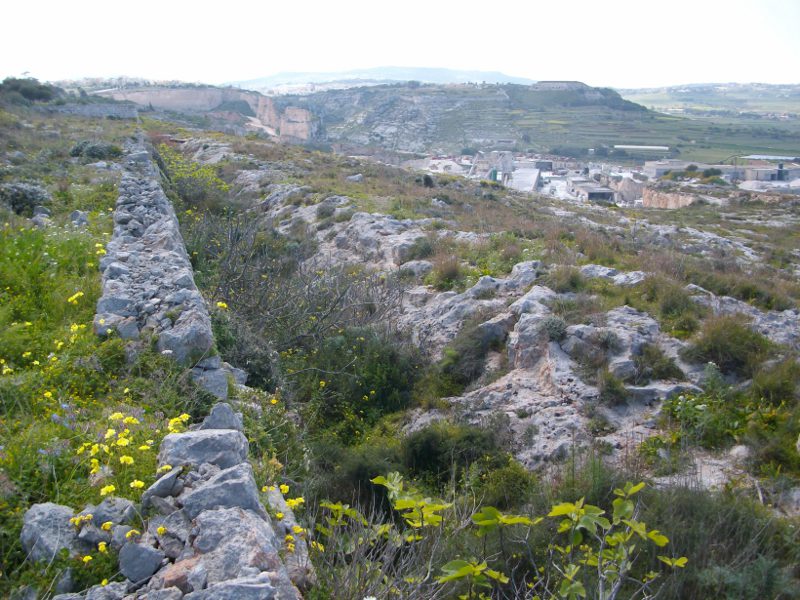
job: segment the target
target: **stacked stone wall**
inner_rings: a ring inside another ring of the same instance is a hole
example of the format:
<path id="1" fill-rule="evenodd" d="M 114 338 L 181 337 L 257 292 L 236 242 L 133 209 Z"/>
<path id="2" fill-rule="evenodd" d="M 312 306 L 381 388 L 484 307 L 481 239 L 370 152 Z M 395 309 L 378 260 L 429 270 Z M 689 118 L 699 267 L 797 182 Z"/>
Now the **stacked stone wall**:
<path id="1" fill-rule="evenodd" d="M 131 147 L 125 159 L 114 216 L 114 231 L 100 264 L 102 276 L 102 295 L 98 302 L 94 328 L 98 335 L 115 334 L 126 340 L 147 340 L 155 337 L 157 349 L 184 366 L 191 367 L 194 378 L 201 386 L 222 399 L 227 398 L 230 376 L 238 383 L 245 383 L 245 374 L 223 363 L 216 354 L 210 318 L 206 303 L 195 284 L 191 265 L 174 210 L 161 185 L 159 172 L 144 144 Z"/>

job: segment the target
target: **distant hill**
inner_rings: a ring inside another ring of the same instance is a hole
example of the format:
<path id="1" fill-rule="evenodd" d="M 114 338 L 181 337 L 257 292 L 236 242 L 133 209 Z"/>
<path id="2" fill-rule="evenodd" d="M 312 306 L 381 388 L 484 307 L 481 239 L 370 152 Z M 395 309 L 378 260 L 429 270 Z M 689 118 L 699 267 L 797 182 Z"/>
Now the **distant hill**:
<path id="1" fill-rule="evenodd" d="M 309 84 L 326 84 L 337 83 L 349 87 L 373 84 L 413 81 L 436 84 L 477 83 L 512 83 L 524 85 L 534 83 L 534 80 L 507 75 L 496 71 L 457 70 L 442 68 L 412 67 L 394 67 L 390 66 L 335 72 L 284 72 L 268 76 L 248 80 L 229 82 L 232 86 L 264 92 L 279 90 L 291 87 L 305 86 Z"/>
<path id="2" fill-rule="evenodd" d="M 722 115 L 726 113 L 734 114 L 751 113 L 758 115 L 779 115 L 784 114 L 800 116 L 800 84 L 778 85 L 754 83 L 749 84 L 731 83 L 707 83 L 657 88 L 635 89 L 619 89 L 620 94 L 627 99 L 661 111 L 684 112 L 697 115 L 708 114 Z"/>
<path id="3" fill-rule="evenodd" d="M 575 123 L 587 123 L 596 120 L 629 122 L 637 115 L 648 113 L 647 109 L 622 98 L 613 89 L 593 88 L 579 82 L 541 82 L 533 85 L 502 84 L 498 85 L 463 84 L 459 85 L 396 84 L 323 91 L 306 95 L 288 95 L 275 98 L 276 105 L 302 107 L 322 119 L 322 133 L 327 141 L 357 146 L 373 146 L 405 152 L 456 152 L 466 147 L 485 148 L 553 148 L 563 144 L 563 130 Z"/>
<path id="4" fill-rule="evenodd" d="M 242 133 L 256 131 L 281 140 L 336 147 L 347 153 L 372 153 L 385 156 L 389 153 L 457 153 L 465 149 L 486 150 L 530 150 L 573 156 L 629 156 L 640 159 L 673 156 L 703 162 L 722 160 L 734 155 L 755 154 L 797 155 L 800 136 L 800 119 L 777 117 L 727 117 L 687 118 L 655 112 L 624 98 L 612 89 L 591 87 L 576 81 L 544 81 L 529 85 L 503 84 L 427 84 L 412 82 L 323 90 L 316 93 L 269 96 L 239 88 L 189 85 L 124 87 L 97 92 L 101 95 L 135 103 L 147 109 L 184 112 L 226 131 Z M 614 145 L 667 146 L 670 152 L 616 151 Z"/>

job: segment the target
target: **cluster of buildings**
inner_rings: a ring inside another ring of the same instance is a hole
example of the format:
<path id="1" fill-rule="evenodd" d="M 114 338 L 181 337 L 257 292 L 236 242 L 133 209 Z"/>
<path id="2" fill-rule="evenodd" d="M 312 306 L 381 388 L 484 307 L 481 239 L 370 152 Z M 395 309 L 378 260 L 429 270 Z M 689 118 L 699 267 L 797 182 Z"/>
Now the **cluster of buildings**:
<path id="1" fill-rule="evenodd" d="M 645 161 L 642 167 L 623 167 L 597 162 L 583 162 L 572 158 L 542 154 L 525 154 L 508 151 L 477 152 L 474 156 L 432 156 L 416 166 L 433 173 L 448 173 L 474 179 L 490 180 L 523 192 L 532 192 L 575 202 L 610 204 L 641 204 L 646 187 L 654 185 L 671 173 L 683 173 L 683 185 L 701 187 L 710 185 L 699 181 L 704 170 L 723 180 L 728 190 L 734 186 L 745 190 L 800 194 L 800 157 L 757 155 L 736 157 L 732 164 L 709 164 L 671 159 Z M 698 172 L 697 178 L 685 175 Z"/>

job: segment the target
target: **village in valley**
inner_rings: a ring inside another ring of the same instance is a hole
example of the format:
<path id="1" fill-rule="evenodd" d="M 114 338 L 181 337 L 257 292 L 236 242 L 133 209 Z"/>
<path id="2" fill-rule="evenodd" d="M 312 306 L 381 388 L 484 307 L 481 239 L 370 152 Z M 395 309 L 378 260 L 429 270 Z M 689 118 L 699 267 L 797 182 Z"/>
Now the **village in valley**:
<path id="1" fill-rule="evenodd" d="M 519 191 L 575 202 L 650 208 L 680 208 L 697 203 L 724 204 L 733 199 L 749 198 L 769 202 L 800 195 L 800 157 L 752 154 L 732 157 L 721 164 L 709 164 L 669 158 L 642 160 L 635 164 L 629 158 L 624 165 L 605 161 L 588 148 L 588 158 L 583 160 L 564 156 L 498 150 L 458 156 L 434 155 L 408 163 L 429 173 L 457 175 L 471 179 L 488 180 Z M 666 146 L 617 145 L 613 149 L 632 156 L 640 154 L 652 157 L 661 152 L 667 155 L 670 149 Z"/>

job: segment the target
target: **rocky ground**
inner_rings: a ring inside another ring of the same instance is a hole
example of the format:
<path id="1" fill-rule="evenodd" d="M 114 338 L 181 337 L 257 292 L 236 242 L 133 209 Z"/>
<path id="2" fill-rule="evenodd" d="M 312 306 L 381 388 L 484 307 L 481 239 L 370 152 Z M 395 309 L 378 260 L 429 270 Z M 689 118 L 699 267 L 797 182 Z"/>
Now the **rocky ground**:
<path id="1" fill-rule="evenodd" d="M 435 360 L 466 324 L 479 319 L 478 328 L 492 347 L 484 375 L 460 397 L 447 398 L 447 409 L 417 410 L 406 427 L 412 431 L 433 420 L 455 417 L 481 423 L 502 415 L 514 439 L 517 459 L 534 468 L 566 456 L 570 449 L 600 444 L 613 459 L 622 460 L 643 440 L 654 434 L 662 400 L 681 394 L 700 391 L 704 365 L 685 363 L 679 356 L 687 342 L 663 333 L 656 318 L 624 305 L 591 316 L 585 323 L 571 324 L 557 334 L 548 331 L 548 322 L 554 322 L 553 304 L 577 299 L 574 292 L 558 293 L 546 285 L 547 274 L 559 266 L 551 261 L 519 261 L 505 278 L 483 277 L 466 290 L 440 292 L 422 282 L 435 265 L 424 259 L 409 260 L 411 251 L 420 238 L 449 239 L 468 245 L 487 239 L 488 234 L 460 230 L 457 222 L 438 219 L 399 219 L 386 214 L 360 211 L 358 201 L 343 195 L 318 196 L 310 187 L 274 182 L 269 164 L 262 170 L 241 172 L 236 181 L 244 188 L 258 180 L 265 195 L 248 210 L 256 217 L 286 233 L 303 226 L 313 233 L 318 244 L 313 264 L 355 264 L 390 274 L 402 274 L 409 282 L 395 320 Z M 549 202 L 531 209 L 612 236 L 631 236 L 643 245 L 711 260 L 725 255 L 744 267 L 764 260 L 760 234 L 741 230 L 727 235 L 696 227 L 660 223 L 597 206 L 575 207 Z M 717 314 L 742 313 L 750 319 L 752 327 L 776 343 L 800 349 L 800 314 L 799 310 L 766 311 L 730 297 L 719 297 L 695 284 L 687 287 L 694 301 Z M 633 385 L 637 357 L 645 345 L 655 346 L 675 362 L 683 376 Z M 610 374 L 625 382 L 627 400 L 616 403 L 602 400 L 602 388 L 586 370 L 585 358 L 598 350 L 605 353 Z M 584 264 L 579 271 L 586 280 L 601 280 L 623 290 L 640 284 L 652 274 L 642 270 L 625 271 L 599 264 Z M 705 461 L 703 481 L 716 486 L 732 461 Z M 193 153 L 196 160 L 212 162 L 232 151 L 221 144 L 207 144 Z M 361 174 L 347 179 L 360 183 Z M 779 220 L 773 225 L 783 228 L 786 222 Z"/>

